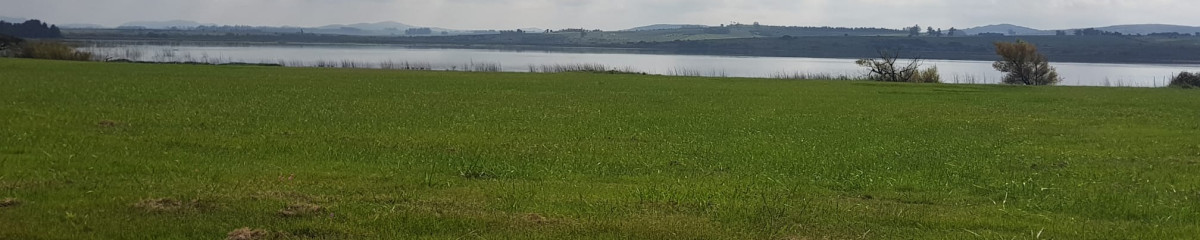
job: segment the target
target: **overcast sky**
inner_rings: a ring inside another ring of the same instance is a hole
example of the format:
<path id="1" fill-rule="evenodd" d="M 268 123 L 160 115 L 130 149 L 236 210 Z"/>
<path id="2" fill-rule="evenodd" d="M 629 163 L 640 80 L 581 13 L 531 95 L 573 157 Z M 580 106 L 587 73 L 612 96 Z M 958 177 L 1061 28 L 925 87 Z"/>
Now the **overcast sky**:
<path id="1" fill-rule="evenodd" d="M 751 23 L 757 21 L 768 25 L 875 27 L 897 28 L 914 25 L 961 28 L 1000 23 L 1009 23 L 1043 29 L 1094 27 L 1121 24 L 1159 23 L 1200 26 L 1200 1 L 1196 0 L 0 0 L 0 16 L 42 19 L 52 23 L 90 23 L 113 26 L 132 21 L 187 20 L 216 24 L 270 26 L 314 26 L 366 22 L 395 21 L 413 25 L 465 29 L 506 29 L 530 27 L 547 28 L 579 28 L 616 30 L 658 23 L 685 23 L 714 25 L 733 22 Z"/>

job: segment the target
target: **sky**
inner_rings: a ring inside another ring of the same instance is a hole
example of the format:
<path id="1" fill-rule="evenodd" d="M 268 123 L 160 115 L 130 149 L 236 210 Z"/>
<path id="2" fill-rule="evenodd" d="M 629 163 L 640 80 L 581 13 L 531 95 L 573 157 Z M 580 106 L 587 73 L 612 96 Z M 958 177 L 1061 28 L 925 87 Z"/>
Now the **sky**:
<path id="1" fill-rule="evenodd" d="M 1200 25 L 1200 1 L 1194 0 L 0 0 L 0 16 L 41 19 L 51 23 L 70 24 L 89 23 L 113 27 L 133 21 L 190 20 L 208 24 L 270 26 L 315 26 L 369 22 L 395 21 L 412 25 L 458 29 L 575 28 L 617 30 L 652 24 L 671 23 L 715 25 L 736 22 L 748 24 L 755 22 L 770 25 L 803 26 L 874 27 L 899 28 L 917 24 L 939 28 L 965 28 L 992 24 L 1007 23 L 1042 29 L 1057 29 L 1095 27 L 1123 24 L 1161 23 L 1193 26 Z"/>

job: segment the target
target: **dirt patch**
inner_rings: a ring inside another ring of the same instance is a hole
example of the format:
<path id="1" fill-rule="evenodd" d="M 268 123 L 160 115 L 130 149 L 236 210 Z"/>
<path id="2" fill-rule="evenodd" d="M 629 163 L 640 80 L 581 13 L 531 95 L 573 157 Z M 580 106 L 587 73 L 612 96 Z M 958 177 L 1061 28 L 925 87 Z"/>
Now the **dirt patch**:
<path id="1" fill-rule="evenodd" d="M 550 222 L 550 219 L 542 215 L 535 213 L 529 213 L 524 216 L 524 218 L 527 222 L 537 224 L 545 224 Z"/>
<path id="2" fill-rule="evenodd" d="M 17 199 L 13 198 L 5 198 L 1 200 L 0 201 L 0 208 L 13 207 L 21 204 L 21 201 Z"/>
<path id="3" fill-rule="evenodd" d="M 121 125 L 121 123 L 116 121 L 110 120 L 102 120 L 97 123 L 98 128 L 99 127 L 104 128 L 110 128 L 117 127 Z"/>
<path id="4" fill-rule="evenodd" d="M 153 199 L 144 199 L 139 201 L 133 205 L 136 208 L 149 212 L 156 212 L 163 213 L 174 212 L 197 211 L 206 210 L 215 207 L 214 204 L 208 202 L 197 200 L 183 201 L 172 198 L 155 198 Z"/>
<path id="5" fill-rule="evenodd" d="M 286 206 L 282 209 L 278 211 L 278 215 L 285 217 L 301 217 L 315 215 L 326 212 L 326 209 L 318 205 L 305 203 L 294 203 Z"/>
<path id="6" fill-rule="evenodd" d="M 252 199 L 259 200 L 267 199 L 270 200 L 281 200 L 285 202 L 326 202 L 329 200 L 327 197 L 310 195 L 298 192 L 288 191 L 266 191 L 264 192 L 259 192 L 254 195 Z"/>
<path id="7" fill-rule="evenodd" d="M 247 227 L 236 229 L 227 234 L 227 240 L 253 240 L 268 239 L 272 235 L 270 231 L 261 229 L 254 229 Z"/>

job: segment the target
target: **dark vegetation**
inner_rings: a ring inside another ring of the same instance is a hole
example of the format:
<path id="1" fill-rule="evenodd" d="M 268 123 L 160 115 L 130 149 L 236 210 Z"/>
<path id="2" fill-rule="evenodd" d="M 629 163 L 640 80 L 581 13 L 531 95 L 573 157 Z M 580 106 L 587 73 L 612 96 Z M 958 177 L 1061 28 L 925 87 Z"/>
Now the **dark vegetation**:
<path id="1" fill-rule="evenodd" d="M 8 45 L 8 43 L 0 44 L 6 46 L 0 47 L 0 56 L 4 56 L 24 58 L 59 60 L 84 61 L 92 60 L 93 54 L 82 51 L 77 51 L 75 46 L 68 43 L 56 41 L 31 41 L 25 42 L 18 38 L 14 44 Z"/>
<path id="2" fill-rule="evenodd" d="M 55 25 L 49 25 L 46 23 L 36 19 L 34 20 L 29 20 L 22 23 L 11 23 L 3 21 L 0 21 L 0 34 L 26 38 L 62 38 L 63 36 L 61 30 Z"/>
<path id="3" fill-rule="evenodd" d="M 0 56 L 4 56 L 4 52 L 9 49 L 13 48 L 23 43 L 25 40 L 20 38 L 2 34 L 0 34 Z"/>
<path id="4" fill-rule="evenodd" d="M 1085 29 L 1078 29 L 1074 30 L 1074 35 L 1079 36 L 1121 36 L 1126 35 L 1119 32 L 1099 30 L 1094 28 L 1089 28 Z"/>
<path id="5" fill-rule="evenodd" d="M 1188 88 L 1200 88 L 1200 73 L 1182 72 L 1176 76 L 1172 78 L 1170 85 L 1171 87 Z"/>
<path id="6" fill-rule="evenodd" d="M 61 38 L 62 34 L 59 28 L 54 25 L 49 25 L 39 20 L 29 20 L 22 23 L 11 23 L 0 20 L 0 57 L 12 57 L 46 59 L 59 60 L 71 60 L 84 61 L 91 60 L 92 54 L 86 52 L 76 51 L 74 46 L 60 41 L 46 40 L 42 40 L 26 41 L 24 38 L 46 39 L 51 38 Z"/>
<path id="7" fill-rule="evenodd" d="M 868 69 L 868 78 L 875 81 L 890 82 L 936 83 L 940 83 L 940 77 L 938 74 L 936 66 L 923 70 L 920 69 L 921 63 L 921 59 L 912 59 L 906 64 L 899 64 L 900 54 L 900 50 L 878 50 L 879 54 L 879 58 L 869 59 L 861 59 L 856 61 L 857 66 L 858 65 Z"/>
<path id="8" fill-rule="evenodd" d="M 1054 85 L 1061 81 L 1061 79 L 1056 72 L 1056 69 L 1050 66 L 1048 60 L 1043 54 L 1039 53 L 1036 46 L 1018 39 L 1016 42 L 995 42 L 996 52 L 1003 60 L 996 61 L 993 65 L 996 70 L 1006 73 L 1003 82 L 1007 84 L 1030 85 Z"/>

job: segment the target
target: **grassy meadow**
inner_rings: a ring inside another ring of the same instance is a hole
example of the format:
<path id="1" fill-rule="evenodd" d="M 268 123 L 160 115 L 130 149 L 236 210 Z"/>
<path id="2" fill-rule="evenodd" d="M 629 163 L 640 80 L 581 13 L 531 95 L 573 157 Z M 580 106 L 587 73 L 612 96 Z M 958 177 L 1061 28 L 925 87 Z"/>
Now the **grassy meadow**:
<path id="1" fill-rule="evenodd" d="M 850 81 L 800 81 L 572 73 L 538 74 L 134 64 L 0 59 L 0 239 L 553 239 L 1185 239 L 1200 235 L 1200 91 L 1181 89 L 898 84 Z"/>

